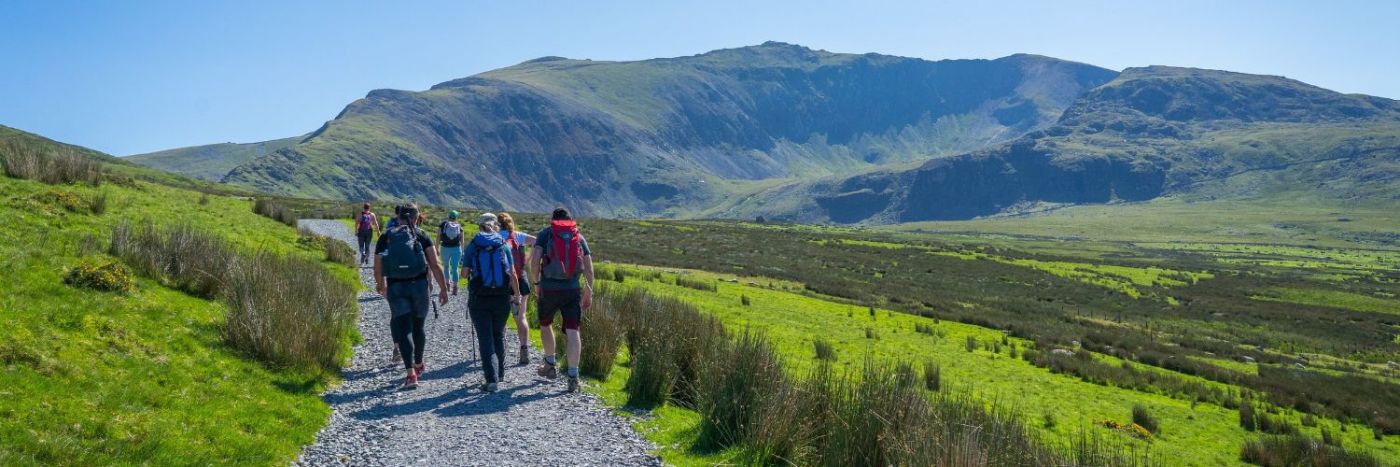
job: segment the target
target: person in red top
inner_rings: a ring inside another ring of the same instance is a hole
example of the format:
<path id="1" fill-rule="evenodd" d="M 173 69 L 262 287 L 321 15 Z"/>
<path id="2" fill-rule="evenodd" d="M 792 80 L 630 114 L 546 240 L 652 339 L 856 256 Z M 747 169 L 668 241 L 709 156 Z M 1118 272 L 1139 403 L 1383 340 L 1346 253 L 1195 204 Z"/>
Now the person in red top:
<path id="1" fill-rule="evenodd" d="M 515 276 L 520 281 L 519 288 L 521 294 L 513 305 L 514 311 L 514 318 L 520 345 L 518 360 L 518 364 L 523 366 L 529 364 L 529 337 L 530 333 L 527 315 L 528 297 L 531 293 L 530 280 L 527 274 L 528 266 L 525 260 L 525 248 L 534 246 L 536 237 L 526 233 L 517 231 L 513 218 L 509 213 L 502 212 L 497 215 L 503 235 L 506 239 L 514 256 L 513 261 L 516 267 Z"/>

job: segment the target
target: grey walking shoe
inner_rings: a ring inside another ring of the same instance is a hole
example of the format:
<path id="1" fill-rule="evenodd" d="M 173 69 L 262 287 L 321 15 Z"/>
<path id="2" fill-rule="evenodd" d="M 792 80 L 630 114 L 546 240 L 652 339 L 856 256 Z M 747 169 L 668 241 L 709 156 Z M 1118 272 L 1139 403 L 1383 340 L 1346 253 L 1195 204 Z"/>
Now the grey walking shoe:
<path id="1" fill-rule="evenodd" d="M 498 387 L 498 383 L 485 383 L 481 385 L 480 384 L 479 388 L 482 392 L 487 393 L 493 393 L 497 391 Z"/>
<path id="2" fill-rule="evenodd" d="M 530 360 L 528 351 L 528 347 L 521 347 L 519 351 L 518 366 L 526 366 L 529 364 Z"/>
<path id="3" fill-rule="evenodd" d="M 571 393 L 575 393 L 579 392 L 580 388 L 580 381 L 578 377 L 568 377 L 568 387 L 567 391 Z"/>

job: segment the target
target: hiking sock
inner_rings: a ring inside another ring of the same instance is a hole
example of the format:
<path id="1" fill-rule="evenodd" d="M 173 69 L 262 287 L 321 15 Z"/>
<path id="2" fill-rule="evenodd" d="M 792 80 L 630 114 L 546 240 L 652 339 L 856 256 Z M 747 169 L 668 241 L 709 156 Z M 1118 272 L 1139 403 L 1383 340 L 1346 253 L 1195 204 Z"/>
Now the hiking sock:
<path id="1" fill-rule="evenodd" d="M 571 378 L 578 378 L 579 374 L 579 371 L 577 367 L 569 367 L 567 370 L 567 375 Z"/>
<path id="2" fill-rule="evenodd" d="M 557 360 L 555 356 L 553 355 L 548 355 L 543 358 L 548 365 L 553 366 L 557 364 Z"/>

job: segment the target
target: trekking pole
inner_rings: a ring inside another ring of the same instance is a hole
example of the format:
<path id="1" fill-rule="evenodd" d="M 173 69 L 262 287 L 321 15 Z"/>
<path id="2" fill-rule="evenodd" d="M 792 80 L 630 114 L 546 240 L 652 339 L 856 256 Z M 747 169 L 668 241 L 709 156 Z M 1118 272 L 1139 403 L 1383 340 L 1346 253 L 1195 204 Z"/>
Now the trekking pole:
<path id="1" fill-rule="evenodd" d="M 477 340 L 473 324 L 469 310 L 464 312 L 467 318 L 468 331 L 470 336 L 468 341 L 468 345 L 472 360 L 478 360 L 476 342 Z"/>

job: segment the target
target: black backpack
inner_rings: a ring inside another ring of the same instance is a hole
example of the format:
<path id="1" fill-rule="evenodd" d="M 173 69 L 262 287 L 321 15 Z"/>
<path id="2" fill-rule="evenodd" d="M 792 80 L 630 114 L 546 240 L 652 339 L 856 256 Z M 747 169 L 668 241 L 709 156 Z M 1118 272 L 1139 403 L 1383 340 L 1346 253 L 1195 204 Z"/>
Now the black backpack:
<path id="1" fill-rule="evenodd" d="M 382 261 L 383 272 L 386 277 L 392 279 L 412 279 L 426 275 L 428 268 L 425 251 L 419 241 L 417 228 L 407 225 L 399 225 L 384 234 L 387 238 L 387 250 Z"/>

